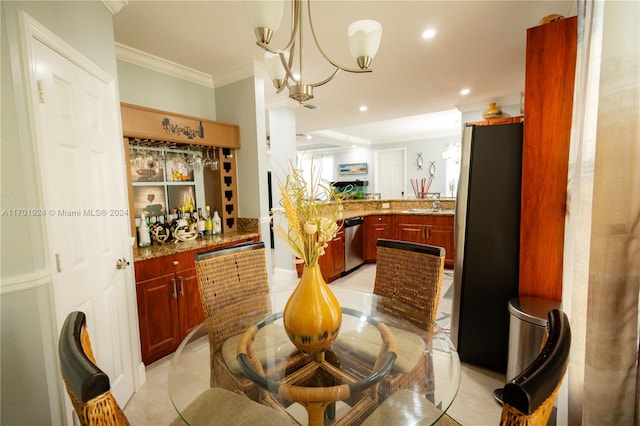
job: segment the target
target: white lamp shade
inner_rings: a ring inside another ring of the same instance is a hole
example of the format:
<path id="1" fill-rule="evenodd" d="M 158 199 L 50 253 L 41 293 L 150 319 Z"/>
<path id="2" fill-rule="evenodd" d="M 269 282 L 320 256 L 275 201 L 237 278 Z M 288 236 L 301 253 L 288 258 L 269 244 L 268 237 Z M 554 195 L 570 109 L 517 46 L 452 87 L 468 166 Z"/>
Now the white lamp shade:
<path id="1" fill-rule="evenodd" d="M 265 52 L 264 59 L 265 57 L 265 64 L 266 70 L 271 80 L 284 80 L 286 75 L 286 71 L 281 62 L 279 54 L 274 54 L 269 52 Z M 285 58 L 288 62 L 288 55 L 289 54 L 285 53 Z"/>
<path id="2" fill-rule="evenodd" d="M 382 29 L 382 25 L 378 22 L 374 20 L 362 20 L 352 23 L 348 28 L 348 33 L 349 45 L 352 56 L 356 59 L 364 56 L 373 58 L 377 52 L 381 41 Z"/>
<path id="3" fill-rule="evenodd" d="M 249 23 L 253 29 L 260 28 L 268 28 L 275 32 L 279 26 L 282 19 L 284 6 L 284 0 L 270 0 L 266 1 L 246 1 L 248 19 Z"/>

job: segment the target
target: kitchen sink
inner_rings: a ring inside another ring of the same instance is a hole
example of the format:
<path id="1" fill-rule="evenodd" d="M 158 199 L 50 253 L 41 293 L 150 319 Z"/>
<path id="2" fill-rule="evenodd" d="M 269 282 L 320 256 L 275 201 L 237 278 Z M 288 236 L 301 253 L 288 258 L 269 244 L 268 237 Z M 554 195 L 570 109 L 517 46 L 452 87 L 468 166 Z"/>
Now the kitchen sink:
<path id="1" fill-rule="evenodd" d="M 430 208 L 411 208 L 413 209 L 408 209 L 403 211 L 403 213 L 432 213 L 436 212 L 443 213 L 453 213 L 453 210 L 436 209 Z"/>

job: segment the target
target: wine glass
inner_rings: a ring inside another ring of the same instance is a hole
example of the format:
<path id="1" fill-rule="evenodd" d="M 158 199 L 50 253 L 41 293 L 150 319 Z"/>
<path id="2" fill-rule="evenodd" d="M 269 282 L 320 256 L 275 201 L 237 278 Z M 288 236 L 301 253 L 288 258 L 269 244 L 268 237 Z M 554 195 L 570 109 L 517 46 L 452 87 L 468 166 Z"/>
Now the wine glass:
<path id="1" fill-rule="evenodd" d="M 215 171 L 218 170 L 218 166 L 217 151 L 215 148 L 213 151 L 213 157 L 211 165 L 211 170 Z"/>
<path id="2" fill-rule="evenodd" d="M 194 169 L 199 170 L 201 169 L 203 164 L 202 153 L 199 151 L 194 151 L 193 154 L 193 165 Z"/>
<path id="3" fill-rule="evenodd" d="M 212 167 L 212 164 L 213 160 L 209 157 L 209 153 L 210 149 L 208 148 L 207 147 L 206 153 L 206 157 L 203 161 L 202 165 L 206 168 Z"/>
<path id="4" fill-rule="evenodd" d="M 140 152 L 140 148 L 136 141 L 136 145 L 131 145 L 130 148 L 130 161 L 134 166 L 138 166 L 139 167 L 141 163 L 143 158 L 143 154 Z"/>

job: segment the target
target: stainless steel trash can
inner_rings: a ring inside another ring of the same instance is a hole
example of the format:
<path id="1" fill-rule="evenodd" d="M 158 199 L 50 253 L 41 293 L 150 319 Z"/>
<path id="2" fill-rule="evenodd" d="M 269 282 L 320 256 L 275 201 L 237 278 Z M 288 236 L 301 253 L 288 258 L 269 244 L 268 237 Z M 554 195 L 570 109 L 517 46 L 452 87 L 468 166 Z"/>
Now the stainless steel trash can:
<path id="1" fill-rule="evenodd" d="M 548 312 L 553 309 L 560 309 L 560 303 L 554 300 L 534 297 L 521 297 L 511 299 L 508 304 L 508 308 L 510 315 L 508 349 L 508 360 L 506 376 L 507 382 L 515 377 L 534 360 L 539 353 L 546 330 Z"/>

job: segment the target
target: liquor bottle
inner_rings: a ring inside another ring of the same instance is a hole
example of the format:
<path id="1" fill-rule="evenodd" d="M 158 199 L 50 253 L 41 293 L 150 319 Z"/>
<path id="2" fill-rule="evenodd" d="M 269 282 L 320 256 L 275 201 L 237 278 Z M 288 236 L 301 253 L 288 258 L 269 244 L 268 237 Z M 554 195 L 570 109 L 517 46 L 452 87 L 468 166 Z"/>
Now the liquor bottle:
<path id="1" fill-rule="evenodd" d="M 216 235 L 221 233 L 221 220 L 219 216 L 217 211 L 214 211 L 213 220 L 213 234 L 215 234 Z"/>
<path id="2" fill-rule="evenodd" d="M 141 216 L 140 225 L 138 229 L 138 245 L 141 247 L 146 247 L 151 245 L 151 241 L 149 229 L 147 221 L 144 212 Z"/>
<path id="3" fill-rule="evenodd" d="M 213 223 L 211 219 L 210 208 L 210 206 L 206 206 L 205 209 L 206 213 L 205 214 L 205 234 L 207 235 L 211 235 L 213 231 Z"/>
<path id="4" fill-rule="evenodd" d="M 173 215 L 171 214 L 166 214 L 168 215 L 164 216 L 163 226 L 166 231 L 168 235 L 167 237 L 167 241 L 174 239 L 172 238 L 171 227 L 173 219 Z"/>
<path id="5" fill-rule="evenodd" d="M 197 223 L 198 231 L 199 233 L 204 235 L 205 231 L 205 222 L 204 218 L 202 214 L 202 210 L 201 208 L 197 208 Z"/>

